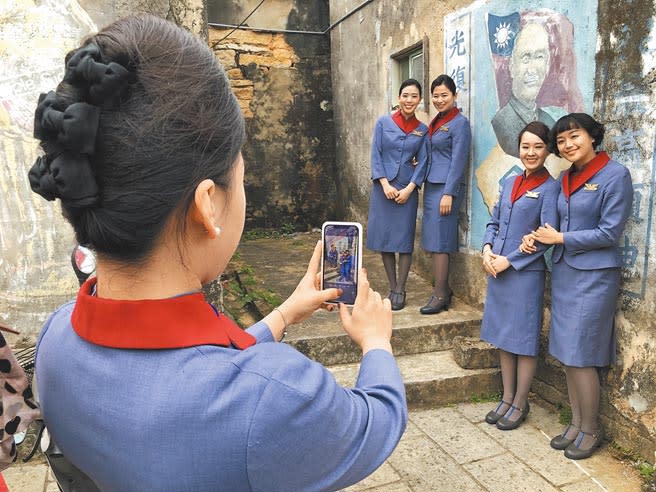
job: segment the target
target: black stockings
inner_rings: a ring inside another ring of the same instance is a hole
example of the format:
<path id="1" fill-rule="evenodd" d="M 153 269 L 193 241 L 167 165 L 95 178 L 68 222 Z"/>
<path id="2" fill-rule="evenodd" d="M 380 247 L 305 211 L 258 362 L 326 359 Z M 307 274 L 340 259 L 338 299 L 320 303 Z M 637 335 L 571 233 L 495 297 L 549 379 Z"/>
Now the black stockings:
<path id="1" fill-rule="evenodd" d="M 399 253 L 398 266 L 398 276 L 397 278 L 396 263 L 396 257 L 395 253 L 382 252 L 381 255 L 383 263 L 391 291 L 399 292 L 405 292 L 407 280 L 412 262 L 412 253 Z"/>
<path id="2" fill-rule="evenodd" d="M 537 365 L 537 357 L 518 355 L 499 349 L 503 388 L 503 395 L 502 400 L 509 403 L 522 410 L 526 408 L 528 395 Z M 515 421 L 521 417 L 521 412 L 515 411 L 507 417 L 511 421 Z M 510 406 L 506 404 L 502 404 L 497 413 L 505 414 Z"/>
<path id="3" fill-rule="evenodd" d="M 600 383 L 598 373 L 596 367 L 585 367 L 581 368 L 577 367 L 566 366 L 565 369 L 569 399 L 572 412 L 572 427 L 566 436 L 568 438 L 573 439 L 577 433 L 581 430 L 589 434 L 595 433 L 599 430 L 598 414 L 599 410 L 600 388 Z M 594 438 L 589 435 L 585 435 L 579 447 L 583 449 L 589 448 L 594 443 Z"/>
<path id="4" fill-rule="evenodd" d="M 449 253 L 432 253 L 432 261 L 434 280 L 434 297 L 439 298 L 444 297 L 449 295 L 451 291 L 448 284 L 449 266 Z"/>

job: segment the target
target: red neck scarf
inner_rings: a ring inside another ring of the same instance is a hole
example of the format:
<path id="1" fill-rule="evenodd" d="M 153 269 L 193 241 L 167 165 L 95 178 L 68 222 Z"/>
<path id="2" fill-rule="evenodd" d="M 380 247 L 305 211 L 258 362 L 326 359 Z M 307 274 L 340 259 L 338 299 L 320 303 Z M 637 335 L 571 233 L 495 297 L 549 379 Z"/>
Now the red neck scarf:
<path id="1" fill-rule="evenodd" d="M 96 282 L 95 277 L 85 282 L 80 288 L 71 320 L 75 332 L 83 339 L 91 343 L 106 347 L 128 349 L 170 349 L 206 345 L 233 346 L 239 349 L 244 349 L 256 344 L 256 339 L 223 314 L 219 313 L 206 301 L 202 293 L 194 293 L 166 299 L 126 300 L 105 299 L 92 295 Z"/>
<path id="2" fill-rule="evenodd" d="M 396 124 L 406 135 L 410 133 L 416 129 L 421 123 L 414 114 L 408 119 L 405 119 L 400 110 L 392 114 L 392 119 Z"/>
<path id="3" fill-rule="evenodd" d="M 610 158 L 607 153 L 602 151 L 597 154 L 593 159 L 586 164 L 581 171 L 571 173 L 575 169 L 574 165 L 567 170 L 565 172 L 562 179 L 562 190 L 567 200 L 591 178 L 609 162 Z"/>
<path id="4" fill-rule="evenodd" d="M 439 129 L 444 125 L 452 120 L 459 113 L 459 109 L 455 106 L 448 112 L 442 116 L 438 113 L 431 122 L 429 126 L 429 133 L 431 136 Z"/>
<path id="5" fill-rule="evenodd" d="M 516 176 L 511 195 L 511 201 L 513 204 L 522 196 L 527 192 L 543 184 L 548 178 L 549 174 L 546 168 L 542 167 L 541 169 L 525 177 L 525 173 Z"/>

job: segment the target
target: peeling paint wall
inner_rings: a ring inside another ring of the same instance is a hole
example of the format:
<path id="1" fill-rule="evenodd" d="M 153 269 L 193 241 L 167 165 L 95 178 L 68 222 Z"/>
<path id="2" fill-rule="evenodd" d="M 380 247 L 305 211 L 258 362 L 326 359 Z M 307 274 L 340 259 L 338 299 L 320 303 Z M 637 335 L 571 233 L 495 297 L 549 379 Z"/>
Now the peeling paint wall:
<path id="1" fill-rule="evenodd" d="M 44 200 L 30 190 L 27 174 L 38 154 L 37 140 L 32 139 L 33 115 L 39 93 L 53 90 L 63 77 L 65 54 L 78 45 L 81 39 L 114 20 L 130 13 L 148 12 L 179 22 L 201 37 L 206 29 L 204 0 L 145 0 L 137 3 L 118 0 L 46 0 L 37 2 L 30 0 L 17 0 L 0 4 L 0 65 L 3 69 L 0 83 L 0 320 L 20 330 L 27 343 L 34 340 L 48 314 L 62 302 L 72 297 L 77 288 L 77 282 L 70 265 L 70 254 L 75 242 L 72 231 L 61 215 L 59 205 Z M 14 344 L 18 337 L 12 336 L 9 341 Z"/>
<path id="2" fill-rule="evenodd" d="M 474 143 L 468 201 L 461 211 L 461 252 L 453 256 L 452 287 L 459 296 L 482 308 L 485 294 L 485 280 L 480 263 L 479 244 L 500 179 L 512 173 L 518 161 L 500 146 L 500 136 L 494 132 L 490 121 L 509 99 L 511 81 L 502 50 L 496 52 L 492 43 L 504 44 L 504 36 L 489 36 L 491 14 L 516 31 L 531 23 L 541 23 L 547 32 L 551 56 L 536 104 L 559 116 L 558 112 L 589 111 L 606 123 L 605 149 L 632 171 L 636 203 L 622 245 L 624 256 L 623 283 L 616 320 L 619 363 L 603 373 L 602 419 L 612 439 L 654 461 L 656 447 L 656 324 L 653 318 L 656 300 L 654 200 L 656 127 L 656 36 L 654 4 L 649 0 L 631 0 L 624 2 L 586 0 L 580 4 L 556 0 L 494 0 L 434 2 L 422 1 L 381 0 L 372 3 L 333 31 L 331 35 L 337 159 L 341 178 L 338 193 L 348 206 L 348 217 L 366 223 L 370 182 L 369 149 L 375 118 L 389 111 L 395 88 L 391 86 L 392 54 L 428 38 L 430 79 L 444 72 L 454 76 L 460 87 L 460 105 L 472 120 Z M 568 401 L 562 368 L 549 355 L 542 357 L 533 390 L 556 405 Z M 361 3 L 356 0 L 332 0 L 330 20 L 334 21 Z M 416 248 L 415 267 L 430 277 L 428 257 Z M 545 354 L 549 315 L 548 292 L 541 354 Z M 554 176 L 567 164 L 553 159 L 548 166 Z M 436 113 L 431 107 L 417 115 L 426 122 Z"/>
<path id="3" fill-rule="evenodd" d="M 318 226 L 325 220 L 335 217 L 339 207 L 335 200 L 336 193 L 329 41 L 328 36 L 259 32 L 210 27 L 210 45 L 226 68 L 247 121 L 247 138 L 243 150 L 246 166 L 247 220 L 246 227 L 282 227 L 302 230 Z M 273 29 L 320 31 L 329 25 L 327 1 L 309 2 L 288 0 L 267 2 L 248 19 L 248 25 Z M 210 22 L 225 24 L 239 24 L 259 2 L 253 1 L 242 2 L 220 1 L 210 5 Z"/>

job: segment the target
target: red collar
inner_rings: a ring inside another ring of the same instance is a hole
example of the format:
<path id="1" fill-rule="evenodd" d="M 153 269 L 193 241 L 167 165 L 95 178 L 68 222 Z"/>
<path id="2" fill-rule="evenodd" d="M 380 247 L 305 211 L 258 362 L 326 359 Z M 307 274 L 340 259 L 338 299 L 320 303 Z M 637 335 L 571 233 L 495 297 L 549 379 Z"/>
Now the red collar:
<path id="1" fill-rule="evenodd" d="M 233 346 L 239 349 L 245 349 L 256 343 L 255 337 L 242 330 L 233 320 L 218 312 L 206 301 L 202 293 L 188 294 L 166 299 L 126 300 L 117 300 L 100 298 L 92 294 L 96 281 L 95 277 L 86 281 L 80 288 L 72 315 L 71 321 L 74 329 L 78 336 L 91 343 L 107 347 L 127 349 L 170 349 L 206 345 Z"/>
<path id="2" fill-rule="evenodd" d="M 410 133 L 418 127 L 421 123 L 414 114 L 409 119 L 405 119 L 399 110 L 392 115 L 392 119 L 396 124 L 406 135 Z"/>
<path id="3" fill-rule="evenodd" d="M 444 125 L 449 122 L 456 117 L 460 110 L 456 107 L 453 107 L 451 110 L 441 117 L 439 113 L 434 118 L 431 122 L 429 126 L 429 133 L 431 136 L 439 129 Z"/>
<path id="4" fill-rule="evenodd" d="M 546 168 L 542 167 L 540 170 L 525 177 L 525 173 L 517 176 L 514 182 L 511 197 L 511 201 L 513 204 L 522 196 L 527 192 L 543 184 L 548 178 L 549 174 Z"/>
<path id="5" fill-rule="evenodd" d="M 610 158 L 607 153 L 602 151 L 597 154 L 594 158 L 585 165 L 581 171 L 577 172 L 572 175 L 573 166 L 564 173 L 562 180 L 562 186 L 563 192 L 567 200 L 591 178 L 609 162 Z"/>

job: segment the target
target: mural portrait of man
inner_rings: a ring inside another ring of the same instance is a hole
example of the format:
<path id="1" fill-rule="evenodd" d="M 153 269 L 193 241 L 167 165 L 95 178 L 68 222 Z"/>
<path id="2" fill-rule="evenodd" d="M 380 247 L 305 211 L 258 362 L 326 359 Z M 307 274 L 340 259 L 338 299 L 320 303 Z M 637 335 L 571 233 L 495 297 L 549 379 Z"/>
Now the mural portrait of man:
<path id="1" fill-rule="evenodd" d="M 489 0 L 475 3 L 445 18 L 445 68 L 449 74 L 464 66 L 464 86 L 458 86 L 462 106 L 476 130 L 473 134 L 472 164 L 471 223 L 469 242 L 478 245 L 498 195 L 501 184 L 509 177 L 520 173 L 524 170 L 518 158 L 517 139 L 520 130 L 529 122 L 539 120 L 551 127 L 561 115 L 573 112 L 592 112 L 594 91 L 596 21 L 576 15 L 569 17 L 560 0 L 527 1 L 523 0 Z M 457 34 L 467 41 L 462 57 L 450 57 L 449 47 Z M 568 162 L 551 155 L 544 164 L 555 178 Z M 581 0 L 580 9 L 596 13 L 597 3 L 592 0 Z"/>
<path id="2" fill-rule="evenodd" d="M 560 13 L 545 10 L 517 12 L 504 16 L 499 16 L 489 13 L 487 17 L 488 37 L 494 65 L 499 107 L 491 122 L 499 145 L 506 154 L 518 157 L 517 136 L 520 130 L 531 121 L 539 120 L 551 127 L 559 117 L 573 111 L 581 111 L 584 106 L 575 76 L 576 58 L 566 43 L 573 38 L 573 29 L 568 19 Z"/>
<path id="3" fill-rule="evenodd" d="M 510 99 L 495 115 L 491 121 L 499 144 L 505 153 L 518 157 L 517 135 L 529 122 L 538 120 L 550 127 L 555 123 L 555 119 L 546 111 L 536 105 L 537 97 L 545 79 L 549 68 L 550 58 L 548 35 L 544 27 L 538 24 L 528 24 L 520 31 L 515 40 L 514 47 L 509 63 L 509 71 L 512 82 Z"/>

